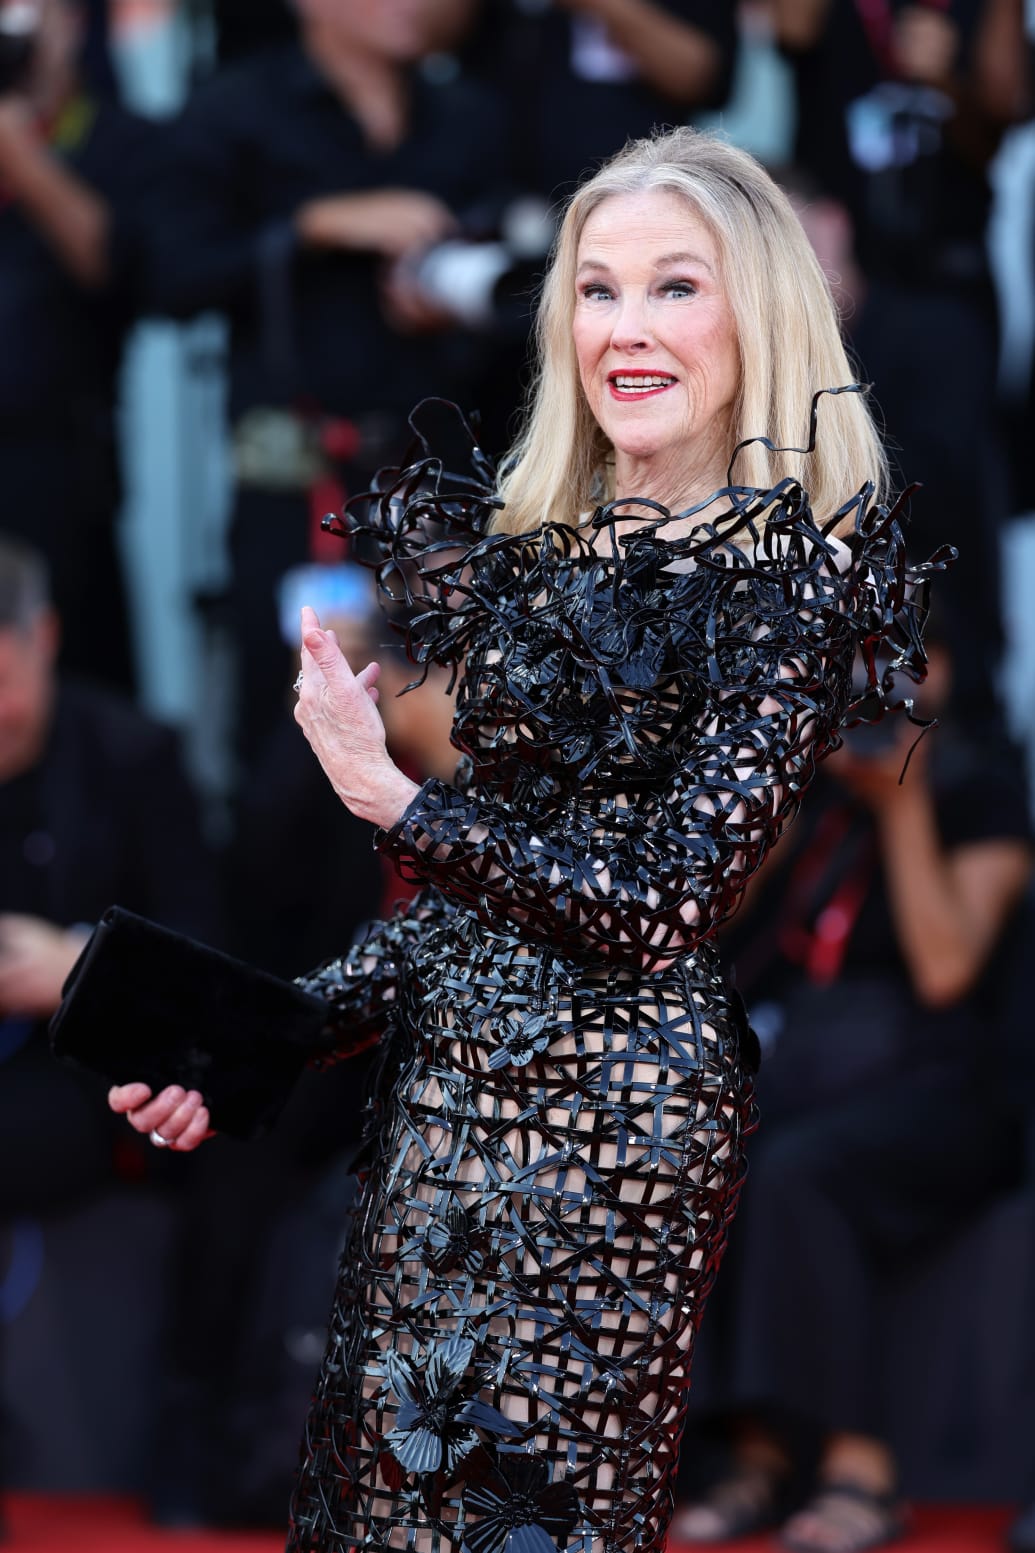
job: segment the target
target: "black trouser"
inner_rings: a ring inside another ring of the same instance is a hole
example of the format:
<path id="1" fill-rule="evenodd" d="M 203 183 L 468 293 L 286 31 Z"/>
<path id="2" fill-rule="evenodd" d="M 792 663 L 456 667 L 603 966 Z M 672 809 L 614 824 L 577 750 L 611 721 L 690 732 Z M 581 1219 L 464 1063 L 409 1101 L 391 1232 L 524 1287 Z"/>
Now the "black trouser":
<path id="1" fill-rule="evenodd" d="M 983 1091 L 973 1063 L 955 1062 L 903 1074 L 858 1094 L 762 1129 L 755 1140 L 739 1218 L 733 1234 L 733 1283 L 725 1285 L 725 1298 L 732 1299 L 733 1339 L 729 1402 L 739 1408 L 762 1404 L 812 1419 L 824 1429 L 883 1435 L 883 1371 L 878 1311 L 883 1280 L 925 1248 L 955 1233 L 989 1200 L 1014 1186 L 1020 1177 L 1021 1129 L 996 1087 Z M 966 1317 L 966 1292 L 961 1295 L 960 1318 Z"/>
<path id="2" fill-rule="evenodd" d="M 823 1430 L 882 1433 L 880 1295 L 888 1275 L 903 1270 L 920 1251 L 950 1237 L 990 1200 L 1019 1183 L 1023 1174 L 1023 1111 L 1003 1074 L 1010 1062 L 1004 1052 L 993 1059 L 995 1010 L 924 1010 L 899 978 L 869 975 L 822 987 L 800 980 L 785 990 L 783 1032 L 757 1078 L 761 1125 L 749 1149 L 749 1170 L 727 1257 L 703 1332 L 713 1384 L 706 1408 L 747 1412 L 761 1407 L 811 1420 Z"/>

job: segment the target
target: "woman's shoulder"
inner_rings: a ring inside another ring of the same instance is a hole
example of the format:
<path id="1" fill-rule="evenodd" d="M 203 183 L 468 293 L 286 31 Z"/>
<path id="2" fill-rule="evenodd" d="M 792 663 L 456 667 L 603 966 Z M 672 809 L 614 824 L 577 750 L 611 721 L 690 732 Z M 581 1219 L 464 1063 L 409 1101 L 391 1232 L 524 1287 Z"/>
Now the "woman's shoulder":
<path id="1" fill-rule="evenodd" d="M 745 592 L 753 580 L 764 582 L 778 576 L 789 586 L 817 587 L 826 576 L 836 587 L 849 578 L 863 556 L 869 525 L 866 520 L 849 532 L 844 508 L 826 525 L 816 520 L 804 490 L 788 480 L 772 491 L 730 486 L 717 490 L 696 506 L 676 511 L 651 500 L 625 496 L 607 503 L 578 525 L 597 554 L 611 557 L 623 570 L 645 572 L 652 569 L 665 574 L 703 573 L 719 590 Z"/>

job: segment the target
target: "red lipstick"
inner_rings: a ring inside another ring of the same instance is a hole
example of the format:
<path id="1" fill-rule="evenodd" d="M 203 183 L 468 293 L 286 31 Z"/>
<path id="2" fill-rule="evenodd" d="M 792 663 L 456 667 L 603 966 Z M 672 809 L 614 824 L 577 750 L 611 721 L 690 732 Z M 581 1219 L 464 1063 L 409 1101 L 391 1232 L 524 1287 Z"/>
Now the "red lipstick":
<path id="1" fill-rule="evenodd" d="M 612 397 L 621 401 L 630 402 L 654 397 L 674 386 L 676 379 L 669 374 L 645 369 L 623 369 L 614 371 L 608 374 L 608 386 Z"/>

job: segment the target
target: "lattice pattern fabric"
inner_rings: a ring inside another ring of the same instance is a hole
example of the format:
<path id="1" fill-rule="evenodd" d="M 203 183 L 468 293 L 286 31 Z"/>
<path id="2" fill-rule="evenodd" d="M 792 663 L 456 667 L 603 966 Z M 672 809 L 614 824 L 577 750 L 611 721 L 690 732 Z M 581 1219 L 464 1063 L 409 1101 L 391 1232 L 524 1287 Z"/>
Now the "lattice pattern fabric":
<path id="1" fill-rule="evenodd" d="M 496 502 L 486 461 L 475 451 L 471 476 L 449 478 L 429 456 L 389 476 L 354 528 L 373 547 L 385 596 L 408 607 L 410 648 L 416 661 L 463 665 L 453 737 L 463 755 L 455 786 L 430 781 L 380 846 L 425 887 L 416 904 L 307 981 L 329 1000 L 328 1057 L 362 1043 L 391 1016 L 370 1165 L 343 1261 L 327 1356 L 310 1413 L 289 1546 L 293 1553 L 369 1548 L 435 1553 L 638 1553 L 662 1548 L 671 1508 L 670 1482 L 694 1335 L 737 1199 L 750 1120 L 753 1038 L 720 969 L 712 937 L 786 822 L 848 713 L 875 716 L 898 668 L 919 676 L 926 570 L 907 572 L 899 522 L 862 492 L 850 505 L 855 530 L 840 542 L 814 520 L 804 491 L 790 481 L 770 492 L 727 489 L 725 517 L 696 524 L 646 503 L 603 506 L 584 525 L 519 536 L 490 533 Z M 853 702 L 850 673 L 857 646 L 868 663 L 868 685 Z"/>

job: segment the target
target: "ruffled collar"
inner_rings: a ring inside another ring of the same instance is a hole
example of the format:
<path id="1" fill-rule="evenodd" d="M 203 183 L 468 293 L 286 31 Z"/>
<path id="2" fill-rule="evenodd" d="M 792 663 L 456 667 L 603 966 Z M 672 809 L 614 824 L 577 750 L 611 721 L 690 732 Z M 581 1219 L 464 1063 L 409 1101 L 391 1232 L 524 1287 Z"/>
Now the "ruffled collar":
<path id="1" fill-rule="evenodd" d="M 930 580 L 956 554 L 945 546 L 921 566 L 908 564 L 902 525 L 909 489 L 892 505 L 876 502 L 872 482 L 864 485 L 823 521 L 817 520 L 802 482 L 787 477 L 768 490 L 729 482 L 697 505 L 676 512 L 649 498 L 623 497 L 600 505 L 579 525 L 550 523 L 531 533 L 493 532 L 491 526 L 504 505 L 497 491 L 495 466 L 463 412 L 447 401 L 423 401 L 410 418 L 416 441 L 403 465 L 380 471 L 373 489 L 349 504 L 346 521 L 325 518 L 325 527 L 372 543 L 373 552 L 359 557 L 375 568 L 385 600 L 406 612 L 402 624 L 414 662 L 459 662 L 480 619 L 496 617 L 505 630 L 499 595 L 501 576 L 516 569 L 534 608 L 538 589 L 576 593 L 576 573 L 591 570 L 598 590 L 605 578 L 611 585 L 616 628 L 614 643 L 596 633 L 579 656 L 616 661 L 631 645 L 620 629 L 632 617 L 644 628 L 644 593 L 655 593 L 658 610 L 673 583 L 712 595 L 699 625 L 717 676 L 717 643 L 729 621 L 731 597 L 739 593 L 737 615 L 754 606 L 769 626 L 783 617 L 789 636 L 802 629 L 803 602 L 810 599 L 813 630 L 851 627 L 866 673 L 847 710 L 846 721 L 876 721 L 889 707 L 912 706 L 895 689 L 899 675 L 921 680 L 927 667 L 921 637 Z M 447 469 L 421 426 L 429 407 L 445 408 L 461 430 L 468 455 L 463 470 Z M 768 438 L 751 439 L 774 451 L 812 452 L 816 444 L 818 407 L 824 393 L 858 392 L 858 385 L 821 391 L 813 400 L 806 448 L 777 450 Z M 638 527 L 620 532 L 618 524 L 643 513 Z M 579 651 L 569 622 L 569 646 Z M 744 443 L 733 452 L 731 472 Z"/>

